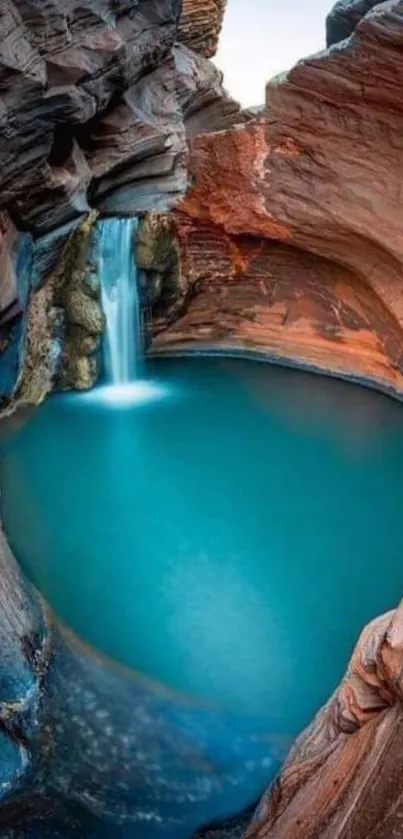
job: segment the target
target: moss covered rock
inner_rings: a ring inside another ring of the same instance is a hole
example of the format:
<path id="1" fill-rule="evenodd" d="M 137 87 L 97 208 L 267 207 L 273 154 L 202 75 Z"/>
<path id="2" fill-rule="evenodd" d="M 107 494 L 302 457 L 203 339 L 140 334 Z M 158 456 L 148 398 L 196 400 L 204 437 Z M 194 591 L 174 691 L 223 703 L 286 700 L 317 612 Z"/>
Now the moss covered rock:
<path id="1" fill-rule="evenodd" d="M 153 271 L 163 274 L 174 268 L 177 264 L 177 251 L 173 240 L 169 218 L 167 215 L 151 213 L 143 218 L 138 226 L 136 242 L 136 260 L 137 266 L 145 271 Z"/>
<path id="2" fill-rule="evenodd" d="M 73 287 L 65 291 L 64 300 L 64 305 L 68 323 L 74 326 L 79 326 L 91 336 L 96 336 L 102 334 L 105 324 L 105 320 L 99 303 L 91 297 L 86 294 L 85 291 L 79 288 Z"/>
<path id="3" fill-rule="evenodd" d="M 68 343 L 69 344 L 68 351 L 79 356 L 91 355 L 99 349 L 101 342 L 100 334 L 90 333 L 80 325 L 73 325 L 69 328 Z"/>
<path id="4" fill-rule="evenodd" d="M 87 390 L 93 387 L 97 379 L 99 371 L 98 367 L 97 358 L 86 355 L 77 355 L 67 344 L 67 350 L 65 358 L 61 383 L 63 388 L 81 390 Z"/>
<path id="5" fill-rule="evenodd" d="M 140 282 L 145 303 L 151 307 L 154 315 L 165 312 L 175 306 L 178 301 L 182 300 L 186 292 L 186 284 L 181 274 L 178 247 L 170 216 L 165 214 L 150 213 L 142 218 L 137 231 L 136 242 L 136 264 L 141 273 Z"/>
<path id="6" fill-rule="evenodd" d="M 62 365 L 59 383 L 62 388 L 83 390 L 91 388 L 95 384 L 99 371 L 99 365 L 94 355 L 99 348 L 101 335 L 105 327 L 105 319 L 101 308 L 99 279 L 91 257 L 95 224 L 98 214 L 92 211 L 72 234 L 64 249 L 57 271 L 56 291 L 59 304 L 63 310 L 65 323 L 63 344 Z"/>

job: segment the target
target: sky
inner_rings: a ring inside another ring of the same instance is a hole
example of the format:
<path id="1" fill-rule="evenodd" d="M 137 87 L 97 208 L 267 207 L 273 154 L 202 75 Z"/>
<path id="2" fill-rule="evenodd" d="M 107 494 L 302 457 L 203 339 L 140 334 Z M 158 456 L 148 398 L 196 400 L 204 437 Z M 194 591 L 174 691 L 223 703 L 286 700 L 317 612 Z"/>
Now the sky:
<path id="1" fill-rule="evenodd" d="M 219 50 L 214 61 L 224 72 L 225 88 L 244 105 L 263 105 L 265 85 L 268 80 L 278 73 L 289 69 L 298 59 L 318 51 L 325 46 L 325 16 L 333 5 L 332 0 L 228 0 Z"/>

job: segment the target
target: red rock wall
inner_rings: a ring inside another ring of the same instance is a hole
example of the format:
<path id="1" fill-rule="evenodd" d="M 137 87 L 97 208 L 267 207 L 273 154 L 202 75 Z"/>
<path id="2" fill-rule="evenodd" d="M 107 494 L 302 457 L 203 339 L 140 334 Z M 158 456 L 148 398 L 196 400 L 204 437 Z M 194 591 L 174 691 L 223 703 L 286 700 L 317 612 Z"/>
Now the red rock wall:
<path id="1" fill-rule="evenodd" d="M 189 283 L 188 296 L 183 305 L 181 316 L 166 330 L 159 321 L 155 325 L 158 332 L 153 344 L 155 352 L 204 346 L 265 352 L 273 357 L 347 376 L 352 374 L 384 387 L 403 391 L 403 360 L 401 356 L 401 331 L 398 323 L 372 289 L 350 271 L 335 263 L 291 246 L 248 236 L 233 237 L 207 222 L 193 223 L 178 214 L 176 221 L 176 233 L 180 243 L 182 270 Z"/>
<path id="2" fill-rule="evenodd" d="M 197 136 L 192 142 L 188 160 L 192 187 L 175 211 L 184 273 L 193 285 L 194 299 L 183 320 L 158 338 L 158 344 L 195 341 L 194 314 L 198 310 L 198 337 L 202 334 L 203 309 L 206 341 L 217 337 L 222 327 L 221 299 L 227 294 L 227 303 L 233 313 L 228 335 L 242 345 L 245 343 L 330 370 L 391 384 L 401 392 L 403 326 L 403 201 L 401 187 L 403 173 L 403 0 L 391 0 L 372 9 L 360 22 L 353 37 L 334 48 L 301 62 L 288 75 L 279 78 L 267 87 L 267 111 L 258 120 L 215 134 Z M 268 246 L 275 241 L 298 250 L 300 256 Z M 258 260 L 248 258 L 254 249 L 261 254 Z M 354 327 L 345 313 L 353 309 Z M 240 310 L 235 315 L 235 295 L 238 295 Z M 228 303 L 229 282 L 233 301 Z M 221 266 L 214 279 L 214 265 Z M 265 292 L 257 292 L 259 283 Z"/>

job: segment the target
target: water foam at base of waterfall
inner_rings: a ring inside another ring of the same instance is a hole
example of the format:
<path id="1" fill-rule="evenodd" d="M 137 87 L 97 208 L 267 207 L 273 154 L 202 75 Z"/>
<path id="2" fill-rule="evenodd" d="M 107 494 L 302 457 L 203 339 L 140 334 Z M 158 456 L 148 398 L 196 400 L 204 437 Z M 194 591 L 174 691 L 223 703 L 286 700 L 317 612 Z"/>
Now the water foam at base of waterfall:
<path id="1" fill-rule="evenodd" d="M 168 389 L 159 383 L 143 379 L 123 384 L 109 384 L 89 391 L 83 396 L 87 401 L 93 403 L 103 403 L 108 406 L 131 407 L 135 405 L 140 405 L 147 404 L 164 399 L 168 394 Z"/>

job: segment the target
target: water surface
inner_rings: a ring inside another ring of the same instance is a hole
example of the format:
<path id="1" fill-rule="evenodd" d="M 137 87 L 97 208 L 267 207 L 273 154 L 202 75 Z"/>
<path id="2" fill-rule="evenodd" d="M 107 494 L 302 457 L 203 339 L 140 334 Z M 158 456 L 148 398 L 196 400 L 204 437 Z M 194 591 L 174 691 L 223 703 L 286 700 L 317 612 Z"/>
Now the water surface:
<path id="1" fill-rule="evenodd" d="M 120 662 L 219 707 L 259 717 L 272 732 L 292 734 L 301 729 L 338 683 L 360 629 L 370 618 L 396 605 L 402 592 L 403 548 L 403 407 L 386 397 L 345 383 L 248 361 L 217 359 L 156 361 L 149 372 L 159 382 L 166 397 L 119 409 L 77 396 L 60 396 L 50 399 L 4 447 L 2 455 L 3 512 L 6 531 L 18 558 L 59 615 L 84 638 Z"/>

